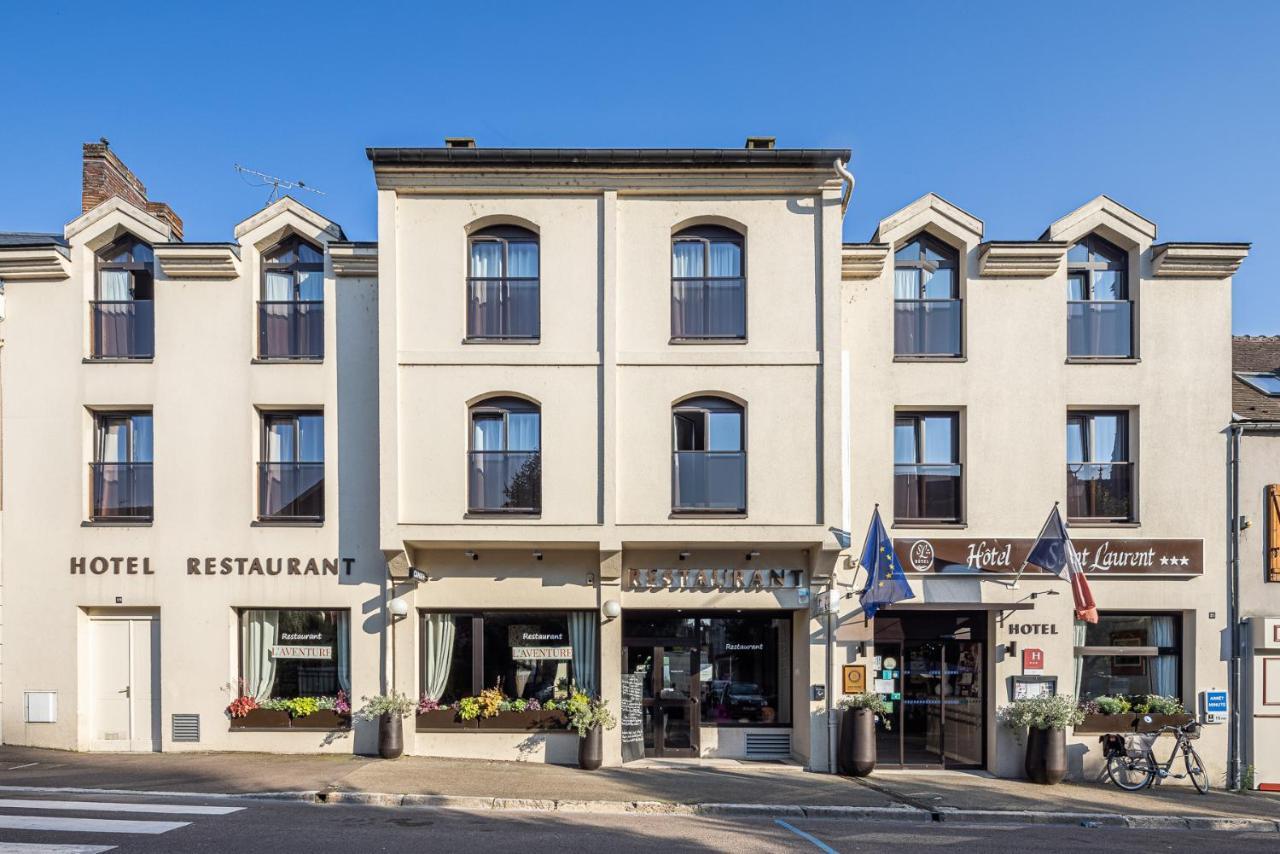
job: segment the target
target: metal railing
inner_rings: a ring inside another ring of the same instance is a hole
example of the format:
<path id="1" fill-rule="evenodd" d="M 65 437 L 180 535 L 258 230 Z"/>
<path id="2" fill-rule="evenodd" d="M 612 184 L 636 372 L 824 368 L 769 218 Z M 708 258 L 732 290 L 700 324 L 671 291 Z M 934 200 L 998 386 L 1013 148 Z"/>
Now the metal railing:
<path id="1" fill-rule="evenodd" d="M 1128 301 L 1068 301 L 1068 356 L 1075 358 L 1131 358 L 1133 353 L 1132 337 L 1132 303 Z"/>
<path id="2" fill-rule="evenodd" d="M 895 355 L 918 356 L 958 356 L 962 354 L 962 301 L 958 299 L 922 299 L 906 300 L 895 300 L 894 313 L 894 327 Z"/>
<path id="3" fill-rule="evenodd" d="M 679 512 L 717 512 L 746 513 L 746 453 L 742 451 L 674 451 L 673 456 L 673 510 Z"/>
<path id="4" fill-rule="evenodd" d="M 539 451 L 469 451 L 468 456 L 468 510 L 475 513 L 536 513 L 541 511 L 541 459 Z"/>
<path id="5" fill-rule="evenodd" d="M 745 277 L 718 277 L 713 278 L 681 278 L 672 280 L 671 333 L 673 339 L 682 340 L 717 339 L 745 339 Z"/>
<path id="6" fill-rule="evenodd" d="M 124 300 L 120 301 L 90 301 L 92 351 L 92 357 L 98 359 L 142 359 L 154 357 L 154 303 L 150 300 Z"/>
<path id="7" fill-rule="evenodd" d="M 262 359 L 322 359 L 324 351 L 324 305 L 322 301 L 259 301 L 258 356 Z"/>
<path id="8" fill-rule="evenodd" d="M 467 281 L 468 289 L 467 314 L 467 338 L 480 340 L 537 339 L 540 335 L 539 278 L 491 278 L 469 277 Z"/>
<path id="9" fill-rule="evenodd" d="M 959 522 L 961 517 L 962 471 L 961 464 L 895 464 L 895 520 L 919 522 Z"/>
<path id="10" fill-rule="evenodd" d="M 265 520 L 295 520 L 318 521 L 324 518 L 324 474 L 325 464 L 321 462 L 259 462 L 259 518 Z"/>
<path id="11" fill-rule="evenodd" d="M 1130 521 L 1133 517 L 1133 501 L 1135 465 L 1129 462 L 1112 462 L 1108 463 L 1068 463 L 1067 468 L 1067 513 L 1069 520 Z"/>
<path id="12" fill-rule="evenodd" d="M 117 463 L 104 463 L 96 462 L 90 464 L 92 491 L 91 518 L 96 521 L 125 520 L 149 520 L 153 518 L 153 464 L 149 462 Z"/>

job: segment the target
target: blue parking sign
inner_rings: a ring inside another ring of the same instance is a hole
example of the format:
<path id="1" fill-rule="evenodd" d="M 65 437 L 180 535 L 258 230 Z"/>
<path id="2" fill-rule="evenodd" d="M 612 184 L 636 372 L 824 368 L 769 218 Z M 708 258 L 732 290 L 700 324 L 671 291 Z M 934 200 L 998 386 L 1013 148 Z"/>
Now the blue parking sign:
<path id="1" fill-rule="evenodd" d="M 1209 714 L 1219 713 L 1226 714 L 1228 711 L 1228 695 L 1226 691 L 1211 690 L 1204 693 L 1204 711 Z"/>

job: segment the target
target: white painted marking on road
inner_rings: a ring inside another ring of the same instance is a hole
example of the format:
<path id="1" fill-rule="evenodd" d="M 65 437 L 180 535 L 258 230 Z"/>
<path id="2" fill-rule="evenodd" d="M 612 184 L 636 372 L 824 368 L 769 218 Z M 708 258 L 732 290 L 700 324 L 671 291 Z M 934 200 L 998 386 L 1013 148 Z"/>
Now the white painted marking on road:
<path id="1" fill-rule="evenodd" d="M 775 823 L 809 842 L 826 854 L 839 854 L 836 850 L 827 845 L 816 837 L 791 825 L 787 822 L 781 819 L 775 819 Z"/>
<path id="2" fill-rule="evenodd" d="M 39 764 L 38 762 L 31 762 L 33 763 L 28 763 L 10 767 L 9 771 L 32 767 Z"/>
<path id="3" fill-rule="evenodd" d="M 0 817 L 0 829 L 45 831 L 115 833 L 146 834 L 161 834 L 191 824 L 186 822 L 97 819 L 38 816 L 20 816 L 6 815 Z"/>
<path id="4" fill-rule="evenodd" d="M 115 849 L 116 846 L 66 844 L 24 843 L 6 843 L 0 842 L 0 854 L 100 854 Z"/>
<path id="5" fill-rule="evenodd" d="M 110 802 L 45 800 L 31 799 L 0 799 L 0 808 L 9 808 L 43 810 L 124 812 L 150 813 L 216 815 L 224 815 L 244 810 L 242 807 L 205 806 L 166 804 L 145 804 Z"/>

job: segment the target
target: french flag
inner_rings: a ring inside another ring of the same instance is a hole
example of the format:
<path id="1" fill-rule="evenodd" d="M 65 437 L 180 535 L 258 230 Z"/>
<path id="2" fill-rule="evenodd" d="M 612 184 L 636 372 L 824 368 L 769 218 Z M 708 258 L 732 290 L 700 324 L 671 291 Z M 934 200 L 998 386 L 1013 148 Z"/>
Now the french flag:
<path id="1" fill-rule="evenodd" d="M 1072 587 L 1076 619 L 1090 623 L 1098 623 L 1097 608 L 1079 558 L 1072 544 L 1056 504 L 1025 561 L 1036 565 L 1068 581 Z"/>

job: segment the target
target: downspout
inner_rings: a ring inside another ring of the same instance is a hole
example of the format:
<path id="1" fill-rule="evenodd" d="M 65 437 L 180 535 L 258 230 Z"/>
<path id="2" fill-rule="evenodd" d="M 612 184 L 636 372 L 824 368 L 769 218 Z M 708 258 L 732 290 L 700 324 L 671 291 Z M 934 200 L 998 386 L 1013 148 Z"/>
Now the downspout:
<path id="1" fill-rule="evenodd" d="M 855 179 L 851 172 L 848 170 L 847 165 L 838 158 L 834 160 L 834 167 L 836 171 L 847 183 L 842 195 L 841 204 L 841 210 L 842 218 L 846 213 L 855 184 Z"/>
<path id="2" fill-rule="evenodd" d="M 1243 727 L 1240 705 L 1243 699 L 1241 649 L 1242 635 L 1240 623 L 1239 574 L 1240 530 L 1239 483 L 1240 440 L 1245 425 L 1233 423 L 1229 428 L 1228 489 L 1229 528 L 1228 545 L 1228 613 L 1231 654 L 1229 662 L 1230 706 L 1229 748 L 1227 782 L 1229 790 L 1238 790 L 1241 786 Z"/>

